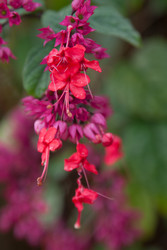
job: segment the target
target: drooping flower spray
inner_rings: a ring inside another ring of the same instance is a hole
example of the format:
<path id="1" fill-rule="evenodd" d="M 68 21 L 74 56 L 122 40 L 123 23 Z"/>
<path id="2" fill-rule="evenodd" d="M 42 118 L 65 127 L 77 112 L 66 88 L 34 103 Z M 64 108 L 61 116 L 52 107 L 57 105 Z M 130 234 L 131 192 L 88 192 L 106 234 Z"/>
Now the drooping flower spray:
<path id="1" fill-rule="evenodd" d="M 85 144 L 81 141 L 87 139 L 92 143 L 97 144 L 101 144 L 105 147 L 117 144 L 118 137 L 115 136 L 107 131 L 107 127 L 106 120 L 111 112 L 105 98 L 100 96 L 93 96 L 89 86 L 91 80 L 87 74 L 87 70 L 91 69 L 100 73 L 101 69 L 97 60 L 88 60 L 85 56 L 86 53 L 91 53 L 98 59 L 108 57 L 104 49 L 100 45 L 95 43 L 92 39 L 83 37 L 93 31 L 88 22 L 89 17 L 94 13 L 96 6 L 91 6 L 90 0 L 82 1 L 73 0 L 72 5 L 72 15 L 66 17 L 60 24 L 67 27 L 64 31 L 63 28 L 59 33 L 55 33 L 50 27 L 39 29 L 42 33 L 37 36 L 45 40 L 44 45 L 55 38 L 55 47 L 60 46 L 60 49 L 53 48 L 47 56 L 43 59 L 42 64 L 47 64 L 46 68 L 50 73 L 50 82 L 46 91 L 40 100 L 29 97 L 23 99 L 25 110 L 36 117 L 34 128 L 39 137 L 37 149 L 41 154 L 41 163 L 43 167 L 42 175 L 37 179 L 37 183 L 40 187 L 45 180 L 48 168 L 50 151 L 54 151 L 58 150 L 63 146 L 62 141 L 68 139 L 76 145 L 76 152 L 72 154 L 69 158 L 64 160 L 64 171 L 71 171 L 76 170 L 78 174 L 77 183 L 78 187 L 72 200 L 78 211 L 78 217 L 74 228 L 80 228 L 81 213 L 83 209 L 83 203 L 93 204 L 99 194 L 91 189 L 87 178 L 86 171 L 98 174 L 96 167 L 87 160 L 88 154 L 88 150 Z M 114 150 L 115 159 L 119 158 L 123 155 L 119 152 L 119 147 L 113 146 Z M 86 179 L 87 187 L 83 187 L 82 180 L 83 176 Z"/>

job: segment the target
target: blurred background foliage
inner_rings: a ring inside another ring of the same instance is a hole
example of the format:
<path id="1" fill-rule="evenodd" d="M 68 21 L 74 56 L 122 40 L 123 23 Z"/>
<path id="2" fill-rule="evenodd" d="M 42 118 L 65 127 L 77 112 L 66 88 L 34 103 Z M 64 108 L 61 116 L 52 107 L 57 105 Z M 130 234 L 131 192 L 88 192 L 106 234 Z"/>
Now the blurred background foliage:
<path id="1" fill-rule="evenodd" d="M 163 250 L 167 249 L 167 243 L 166 239 L 167 235 L 167 28 L 167 0 L 94 0 L 93 3 L 99 5 L 112 5 L 116 8 L 125 16 L 131 19 L 134 26 L 139 32 L 142 38 L 142 44 L 140 48 L 135 48 L 127 43 L 117 38 L 96 33 L 92 35 L 97 42 L 108 48 L 111 58 L 105 60 L 101 64 L 104 72 L 99 76 L 94 79 L 98 85 L 96 89 L 97 93 L 102 93 L 108 96 L 114 110 L 114 114 L 109 122 L 109 129 L 123 138 L 123 142 L 125 157 L 121 163 L 128 179 L 128 186 L 127 191 L 129 195 L 132 205 L 139 208 L 142 212 L 142 216 L 140 222 L 140 226 L 144 232 L 142 240 L 134 245 L 128 250 Z M 1 95 L 0 102 L 0 118 L 3 119 L 6 114 L 11 110 L 13 106 L 19 103 L 21 98 L 26 94 L 23 89 L 22 82 L 22 71 L 26 56 L 30 49 L 40 44 L 42 47 L 42 41 L 36 37 L 38 33 L 37 29 L 41 28 L 40 15 L 35 13 L 24 17 L 22 23 L 19 27 L 12 27 L 9 34 L 6 30 L 6 36 L 12 49 L 18 60 L 13 61 L 9 64 L 0 64 L 0 80 L 1 78 L 0 91 Z M 44 3 L 47 9 L 58 10 L 70 3 L 70 0 L 55 1 L 51 0 L 46 0 Z M 52 178 L 61 178 L 62 172 L 54 173 L 49 173 Z M 54 194 L 49 190 L 47 197 L 53 202 Z M 61 155 L 59 161 L 63 162 L 64 155 Z M 99 246 L 96 250 L 104 249 Z M 56 199 L 61 200 L 57 194 Z M 59 211 L 53 211 L 58 214 Z"/>

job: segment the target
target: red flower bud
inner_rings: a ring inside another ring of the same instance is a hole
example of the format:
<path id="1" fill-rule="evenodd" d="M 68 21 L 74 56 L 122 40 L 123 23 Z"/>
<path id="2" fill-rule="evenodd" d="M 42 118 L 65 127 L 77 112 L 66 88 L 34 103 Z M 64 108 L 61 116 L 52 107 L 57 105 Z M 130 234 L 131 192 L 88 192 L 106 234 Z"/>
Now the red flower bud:
<path id="1" fill-rule="evenodd" d="M 103 135 L 102 138 L 102 143 L 104 147 L 106 147 L 110 146 L 113 142 L 113 137 L 112 133 L 107 133 Z"/>

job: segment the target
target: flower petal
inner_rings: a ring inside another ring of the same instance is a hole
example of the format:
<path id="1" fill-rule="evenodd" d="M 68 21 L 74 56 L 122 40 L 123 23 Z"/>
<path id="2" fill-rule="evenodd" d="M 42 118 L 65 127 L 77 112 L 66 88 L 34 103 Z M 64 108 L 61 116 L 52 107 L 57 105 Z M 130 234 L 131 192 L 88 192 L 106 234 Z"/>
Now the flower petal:
<path id="1" fill-rule="evenodd" d="M 80 62 L 84 59 L 85 47 L 81 46 L 83 45 L 78 45 L 79 44 L 75 45 L 76 46 L 70 48 L 68 47 L 65 51 L 65 56 L 69 57 L 70 58 L 72 62 L 76 63 Z"/>
<path id="2" fill-rule="evenodd" d="M 47 131 L 46 128 L 42 128 L 39 135 L 39 140 L 37 141 L 42 143 L 44 140 L 44 136 L 45 136 Z"/>
<path id="3" fill-rule="evenodd" d="M 98 174 L 98 172 L 93 164 L 90 164 L 86 159 L 84 162 L 84 165 L 83 165 L 85 169 L 95 174 Z"/>
<path id="4" fill-rule="evenodd" d="M 57 149 L 60 149 L 62 145 L 62 143 L 60 139 L 54 139 L 49 145 L 49 150 L 54 151 Z"/>
<path id="5" fill-rule="evenodd" d="M 41 153 L 44 152 L 46 145 L 43 143 L 38 141 L 37 147 L 37 151 Z"/>
<path id="6" fill-rule="evenodd" d="M 45 137 L 44 138 L 44 142 L 47 144 L 49 144 L 54 138 L 56 134 L 57 130 L 56 128 L 52 127 L 50 127 L 46 133 Z"/>
<path id="7" fill-rule="evenodd" d="M 83 144 L 79 144 L 81 143 L 77 144 L 77 151 L 82 158 L 86 158 L 88 155 L 88 151 L 85 145 Z"/>
<path id="8" fill-rule="evenodd" d="M 90 80 L 90 79 L 87 75 L 82 73 L 77 73 L 79 74 L 74 75 L 71 80 L 70 83 L 70 84 L 74 85 L 78 87 L 83 87 L 89 84 Z"/>
<path id="9" fill-rule="evenodd" d="M 65 85 L 66 87 L 66 82 L 60 81 L 54 82 L 56 81 L 51 81 L 51 82 L 48 87 L 49 90 L 54 91 L 55 91 L 59 90 L 64 89 Z"/>
<path id="10" fill-rule="evenodd" d="M 99 62 L 96 60 L 94 60 L 90 61 L 85 58 L 84 57 L 84 62 L 83 63 L 86 68 L 90 68 L 96 71 L 101 72 L 102 72 L 101 67 L 100 69 Z"/>
<path id="11" fill-rule="evenodd" d="M 70 85 L 70 89 L 72 93 L 76 98 L 81 99 L 85 99 L 86 97 L 86 93 L 84 89 L 82 88 L 77 87 L 71 84 Z"/>

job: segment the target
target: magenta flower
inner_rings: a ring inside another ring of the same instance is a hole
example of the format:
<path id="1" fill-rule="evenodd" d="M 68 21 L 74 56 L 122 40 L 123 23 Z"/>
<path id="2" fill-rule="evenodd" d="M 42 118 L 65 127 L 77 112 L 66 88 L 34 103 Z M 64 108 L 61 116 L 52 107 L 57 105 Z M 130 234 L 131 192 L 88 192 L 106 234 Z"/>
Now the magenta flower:
<path id="1" fill-rule="evenodd" d="M 9 9 L 5 3 L 0 3 L 0 19 L 7 18 L 9 18 L 10 14 L 10 10 Z"/>
<path id="2" fill-rule="evenodd" d="M 48 26 L 49 27 L 39 29 L 39 31 L 43 32 L 42 33 L 38 35 L 36 35 L 40 38 L 46 40 L 44 42 L 44 46 L 50 41 L 55 38 L 57 37 L 57 33 L 56 35 L 55 32 Z"/>
<path id="3" fill-rule="evenodd" d="M 19 14 L 16 12 L 14 11 L 10 13 L 9 20 L 9 25 L 10 27 L 14 25 L 19 25 L 21 23 L 21 19 Z"/>
<path id="4" fill-rule="evenodd" d="M 10 48 L 6 47 L 1 47 L 0 45 L 0 58 L 3 62 L 7 62 L 8 63 L 9 62 L 9 58 L 11 58 L 16 59 L 16 58 L 11 51 Z"/>

